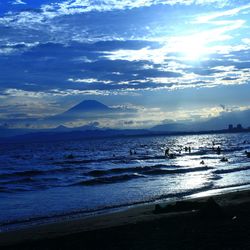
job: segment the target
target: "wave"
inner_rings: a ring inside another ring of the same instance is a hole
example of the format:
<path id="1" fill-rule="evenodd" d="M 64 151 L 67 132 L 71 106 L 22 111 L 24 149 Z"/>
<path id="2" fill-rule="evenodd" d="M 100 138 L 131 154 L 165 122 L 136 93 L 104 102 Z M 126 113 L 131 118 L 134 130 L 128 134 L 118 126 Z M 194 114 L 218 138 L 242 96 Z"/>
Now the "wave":
<path id="1" fill-rule="evenodd" d="M 39 170 L 37 169 L 33 170 L 19 171 L 7 173 L 0 174 L 0 178 L 18 177 L 23 177 L 23 176 L 27 177 L 31 177 L 39 175 L 55 173 L 66 172 L 75 170 L 73 169 L 75 168 L 71 168 L 67 167 L 67 168 L 54 169 L 44 170 Z"/>
<path id="2" fill-rule="evenodd" d="M 241 187 L 250 185 L 250 182 L 243 182 L 245 183 L 234 184 L 222 186 L 216 186 L 215 189 L 224 189 L 237 187 Z"/>
<path id="3" fill-rule="evenodd" d="M 10 190 L 9 190 L 5 187 L 0 186 L 0 193 L 10 193 Z"/>
<path id="4" fill-rule="evenodd" d="M 146 200 L 137 200 L 129 202 L 125 202 L 120 204 L 115 204 L 100 206 L 94 207 L 96 208 L 86 209 L 87 208 L 82 209 L 59 213 L 51 214 L 49 215 L 26 218 L 22 218 L 13 220 L 9 220 L 1 221 L 0 224 L 3 231 L 7 231 L 16 230 L 19 224 L 20 228 L 26 227 L 30 225 L 34 225 L 35 223 L 44 224 L 49 222 L 62 221 L 71 218 L 71 219 L 78 218 L 79 220 L 79 216 L 85 216 L 103 213 L 117 209 L 125 207 L 138 205 L 143 204 L 151 203 L 155 204 L 157 202 L 163 202 L 170 199 L 175 200 L 182 199 L 191 195 L 201 193 L 205 191 L 212 190 L 221 190 L 229 188 L 238 187 L 242 187 L 250 185 L 250 182 L 243 183 L 224 186 L 214 186 L 212 182 L 208 182 L 205 186 L 184 191 L 177 193 L 171 193 L 150 197 Z M 0 193 L 2 190 L 0 186 Z"/>
<path id="5" fill-rule="evenodd" d="M 87 174 L 94 177 L 99 176 L 103 176 L 111 174 L 125 173 L 130 172 L 138 172 L 136 173 L 148 171 L 154 168 L 165 167 L 167 167 L 167 165 L 155 165 L 153 166 L 144 166 L 135 167 L 121 168 L 117 168 L 102 170 L 93 170 L 87 173 L 85 174 Z"/>
<path id="6" fill-rule="evenodd" d="M 250 166 L 245 166 L 247 167 L 236 168 L 226 169 L 222 169 L 216 170 L 212 173 L 219 174 L 223 174 L 236 172 L 250 170 Z"/>
<path id="7" fill-rule="evenodd" d="M 0 181 L 1 186 L 2 185 L 5 184 L 3 185 L 10 184 L 18 184 L 25 183 L 34 182 L 34 179 L 31 177 L 26 177 L 28 178 L 23 178 L 14 180 Z"/>
<path id="8" fill-rule="evenodd" d="M 171 169 L 172 170 L 164 169 L 155 169 L 145 172 L 143 172 L 143 174 L 150 175 L 154 175 L 171 174 L 179 174 L 191 172 L 204 171 L 209 170 L 214 168 L 205 166 L 203 167 L 199 167 L 187 168 Z"/>
<path id="9" fill-rule="evenodd" d="M 60 220 L 79 218 L 79 216 L 86 216 L 95 214 L 109 212 L 107 211 L 125 207 L 138 205 L 142 204 L 153 203 L 160 201 L 163 201 L 167 199 L 181 199 L 187 196 L 197 193 L 209 190 L 209 189 L 213 188 L 213 184 L 208 182 L 205 186 L 177 193 L 171 193 L 150 197 L 146 201 L 145 199 L 141 200 L 140 199 L 129 202 L 125 202 L 120 204 L 115 204 L 100 206 L 98 206 L 92 209 L 82 209 L 70 211 L 68 212 L 66 211 L 62 213 L 57 213 L 45 216 L 41 216 L 33 217 L 22 219 L 11 220 L 1 221 L 0 225 L 4 231 L 10 231 L 13 227 L 16 231 L 17 225 L 25 227 L 25 226 L 34 225 L 36 222 L 40 224 L 50 221 L 54 222 Z"/>
<path id="10" fill-rule="evenodd" d="M 96 178 L 88 180 L 78 182 L 72 185 L 90 185 L 107 184 L 111 184 L 111 183 L 127 181 L 132 179 L 145 177 L 146 176 L 135 174 L 127 174 L 123 175 L 113 176 L 108 177 L 104 177 Z"/>
<path id="11" fill-rule="evenodd" d="M 33 188 L 26 186 L 28 187 L 19 187 L 21 186 L 14 187 L 0 186 L 0 193 L 14 193 L 12 194 L 19 192 L 34 191 L 34 187 L 31 187 Z"/>
<path id="12" fill-rule="evenodd" d="M 166 159 L 166 160 L 169 158 L 165 158 L 167 157 L 161 155 L 155 156 L 135 155 L 137 156 L 124 156 L 116 157 L 116 156 L 108 158 L 90 159 L 75 160 L 71 160 L 57 161 L 52 164 L 58 165 L 77 164 L 83 164 L 99 162 L 108 162 L 123 163 L 127 163 L 136 160 L 155 160 Z"/>
<path id="13" fill-rule="evenodd" d="M 224 177 L 222 177 L 218 175 L 216 175 L 214 174 L 213 176 L 209 177 L 209 180 L 219 180 L 223 178 Z"/>
<path id="14" fill-rule="evenodd" d="M 179 174 L 191 172 L 202 171 L 206 171 L 214 168 L 205 166 L 203 167 L 188 168 L 172 169 L 162 169 L 161 167 L 166 165 L 155 165 L 157 166 L 153 166 L 128 168 L 121 169 L 123 168 L 114 169 L 102 170 L 94 170 L 87 173 L 89 176 L 98 177 L 89 180 L 85 180 L 77 183 L 73 185 L 92 185 L 105 184 L 109 184 L 117 182 L 121 182 L 137 178 L 145 177 L 149 175 L 154 175 L 175 174 Z M 121 175 L 115 175 L 107 176 L 110 174 L 123 174 Z M 125 174 L 128 172 L 133 172 L 133 174 Z"/>
<path id="15" fill-rule="evenodd" d="M 27 170 L 25 171 L 20 171 L 9 173 L 0 174 L 0 178 L 13 177 L 31 176 L 34 176 L 39 175 L 45 172 L 41 170 Z"/>
<path id="16" fill-rule="evenodd" d="M 160 164 L 158 165 L 141 167 L 121 168 L 116 168 L 104 170 L 94 170 L 87 173 L 86 174 L 90 176 L 96 177 L 108 175 L 112 174 L 127 173 L 129 172 L 138 173 L 145 175 L 153 175 L 170 174 L 187 173 L 189 172 L 204 171 L 212 169 L 214 168 L 205 166 L 201 167 L 197 167 L 181 168 L 177 166 L 171 165 L 166 165 Z M 171 168 L 175 167 L 175 169 L 164 169 L 167 168 Z"/>

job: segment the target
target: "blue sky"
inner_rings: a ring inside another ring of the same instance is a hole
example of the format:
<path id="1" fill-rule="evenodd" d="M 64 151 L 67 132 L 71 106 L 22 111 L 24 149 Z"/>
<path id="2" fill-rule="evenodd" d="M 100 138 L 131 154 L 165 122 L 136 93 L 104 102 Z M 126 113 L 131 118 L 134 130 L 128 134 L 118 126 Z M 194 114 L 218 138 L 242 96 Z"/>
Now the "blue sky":
<path id="1" fill-rule="evenodd" d="M 125 109 L 134 109 L 134 114 L 130 117 L 125 116 L 118 119 L 107 119 L 95 117 L 101 126 L 118 127 L 126 127 L 128 123 L 134 128 L 149 127 L 162 122 L 196 120 L 218 116 L 223 112 L 240 111 L 250 109 L 250 87 L 249 83 L 250 75 L 250 1 L 222 0 L 128 0 L 121 1 L 107 0 L 64 0 L 60 1 L 4 0 L 0 2 L 0 124 L 7 124 L 12 127 L 26 126 L 30 118 L 41 118 L 62 112 L 81 101 L 87 99 L 94 99 L 114 107 L 121 106 Z M 77 126 L 86 124 L 89 120 L 82 119 L 70 125 Z"/>

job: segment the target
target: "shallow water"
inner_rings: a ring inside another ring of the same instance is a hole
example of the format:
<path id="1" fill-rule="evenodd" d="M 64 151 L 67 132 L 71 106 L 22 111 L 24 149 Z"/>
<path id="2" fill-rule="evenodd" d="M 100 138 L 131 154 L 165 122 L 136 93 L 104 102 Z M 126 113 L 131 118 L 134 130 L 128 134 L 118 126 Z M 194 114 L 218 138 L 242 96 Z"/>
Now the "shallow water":
<path id="1" fill-rule="evenodd" d="M 9 230 L 27 225 L 43 223 L 61 218 L 87 215 L 91 213 L 104 212 L 110 209 L 119 208 L 135 204 L 180 198 L 206 191 L 235 189 L 239 189 L 250 184 L 250 158 L 246 157 L 245 151 L 250 151 L 250 134 L 246 133 L 234 134 L 175 136 L 138 137 L 65 142 L 20 144 L 0 144 L 0 222 L 1 230 Z M 170 148 L 170 152 L 176 156 L 172 159 L 164 156 L 166 147 Z M 185 146 L 191 147 L 191 152 L 185 151 Z M 228 158 L 228 162 L 221 162 L 222 157 Z M 220 154 L 215 150 L 218 146 L 222 149 Z M 133 155 L 129 154 L 132 149 Z"/>

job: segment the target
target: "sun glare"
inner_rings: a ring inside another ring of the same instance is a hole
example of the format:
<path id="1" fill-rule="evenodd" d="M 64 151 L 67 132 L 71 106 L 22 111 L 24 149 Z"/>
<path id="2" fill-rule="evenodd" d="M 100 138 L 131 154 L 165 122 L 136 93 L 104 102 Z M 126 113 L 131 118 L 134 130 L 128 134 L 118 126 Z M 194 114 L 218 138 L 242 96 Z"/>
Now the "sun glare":
<path id="1" fill-rule="evenodd" d="M 181 51 L 186 59 L 193 60 L 198 60 L 202 58 L 206 53 L 206 49 L 205 44 L 200 41 L 196 41 L 192 39 L 185 41 L 184 42 L 184 43 Z"/>
<path id="2" fill-rule="evenodd" d="M 195 60 L 193 61 L 201 60 L 204 56 L 208 54 L 208 49 L 206 40 L 201 36 L 197 35 L 193 35 L 195 36 L 190 36 L 178 38 L 179 39 L 175 40 L 172 46 L 173 51 L 174 51 L 178 53 L 186 60 Z"/>
<path id="3" fill-rule="evenodd" d="M 196 37 L 189 37 L 185 39 L 184 38 L 182 46 L 180 46 L 180 51 L 182 55 L 183 53 L 184 58 L 188 60 L 200 60 L 207 54 L 207 50 L 205 41 Z"/>

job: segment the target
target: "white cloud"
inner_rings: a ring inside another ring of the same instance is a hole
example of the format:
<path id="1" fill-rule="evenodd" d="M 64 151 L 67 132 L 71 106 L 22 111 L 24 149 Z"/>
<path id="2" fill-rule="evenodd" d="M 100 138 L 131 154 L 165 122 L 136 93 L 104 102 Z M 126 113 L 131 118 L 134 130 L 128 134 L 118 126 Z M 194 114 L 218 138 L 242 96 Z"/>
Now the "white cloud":
<path id="1" fill-rule="evenodd" d="M 23 12 L 15 13 L 10 12 L 5 15 L 2 17 L 0 17 L 0 25 L 3 25 L 9 27 L 15 27 L 21 29 L 30 29 L 30 31 L 39 30 L 43 30 L 41 26 L 42 25 L 47 21 L 47 20 L 46 16 L 42 13 L 33 12 L 29 11 L 21 11 Z"/>
<path id="2" fill-rule="evenodd" d="M 25 20 L 22 13 L 15 15 L 19 20 L 19 17 L 22 21 L 29 19 L 29 20 L 34 19 L 32 22 L 35 22 L 35 19 L 38 19 L 36 22 L 46 19 L 52 19 L 59 16 L 66 15 L 70 15 L 90 12 L 93 11 L 104 12 L 108 11 L 130 9 L 144 7 L 148 7 L 154 5 L 162 4 L 163 5 L 174 5 L 178 4 L 187 5 L 197 4 L 195 5 L 217 4 L 218 7 L 227 5 L 229 1 L 227 0 L 126 0 L 122 1 L 112 0 L 101 0 L 97 1 L 85 0 L 65 0 L 67 1 L 56 2 L 49 4 L 42 4 L 41 9 L 42 13 L 39 13 L 40 17 L 34 13 L 31 13 L 29 17 L 27 17 L 27 13 L 25 11 Z M 23 0 L 16 0 L 11 3 L 14 4 L 26 4 Z"/>
<path id="3" fill-rule="evenodd" d="M 15 0 L 15 1 L 11 3 L 14 5 L 21 5 L 19 4 L 23 5 L 27 4 L 27 3 L 21 0 Z"/>
<path id="4" fill-rule="evenodd" d="M 155 38 L 156 41 L 160 41 L 160 34 L 152 34 L 155 32 L 149 29 L 147 34 L 140 34 L 136 28 L 133 32 L 126 34 L 118 31 L 114 32 L 107 32 L 103 31 L 93 32 L 92 28 L 87 24 L 82 22 L 83 15 L 75 15 L 73 19 L 73 14 L 85 13 L 92 11 L 110 11 L 124 9 L 129 9 L 160 4 L 165 5 L 170 5 L 181 4 L 188 5 L 195 4 L 199 5 L 208 4 L 227 4 L 229 1 L 217 0 L 127 0 L 123 1 L 109 0 L 92 1 L 88 0 L 67 0 L 49 4 L 45 4 L 41 6 L 41 12 L 29 11 L 24 11 L 17 13 L 10 12 L 4 16 L 0 18 L 0 24 L 19 31 L 15 37 L 13 35 L 5 38 L 15 42 L 18 40 L 33 42 L 56 42 L 66 44 L 71 41 L 85 42 L 108 41 L 114 40 L 139 39 L 149 40 Z M 224 23 L 224 29 L 222 33 L 226 32 L 226 28 L 227 26 L 227 31 L 239 28 L 243 25 L 238 19 L 236 28 L 236 22 L 232 23 Z M 166 59 L 159 49 L 153 52 L 160 52 L 153 58 L 151 55 L 152 61 L 161 63 Z M 79 60 L 89 62 L 93 62 L 86 57 L 82 56 Z M 225 40 L 230 38 L 229 36 L 220 34 L 220 38 Z M 237 10 L 224 14 L 219 14 L 224 16 L 228 15 L 232 12 L 237 14 Z M 216 37 L 216 34 L 210 32 L 209 37 Z M 237 8 L 238 12 L 245 9 L 242 7 Z M 140 51 L 142 55 L 145 51 L 147 54 L 147 49 Z M 141 57 L 143 56 L 137 53 L 134 57 Z M 166 36 L 164 42 L 168 40 L 170 36 Z M 1 53 L 11 53 L 11 51 L 8 52 L 4 51 Z"/>
<path id="5" fill-rule="evenodd" d="M 69 78 L 68 80 L 69 82 L 78 83 L 98 83 L 109 84 L 113 82 L 109 80 L 99 80 L 95 78 L 79 78 L 75 79 L 73 78 Z"/>
<path id="6" fill-rule="evenodd" d="M 195 21 L 195 23 L 208 23 L 215 19 L 222 17 L 234 16 L 245 10 L 250 9 L 250 4 L 248 4 L 239 7 L 224 11 L 222 11 L 206 15 L 199 16 Z M 218 23 L 220 23 L 219 21 Z"/>
<path id="7" fill-rule="evenodd" d="M 143 83 L 151 85 L 147 83 L 155 83 L 157 89 L 161 88 L 170 90 L 195 87 L 208 87 L 220 85 L 241 84 L 245 83 L 249 73 L 239 70 L 238 74 L 232 75 L 233 73 L 225 69 L 222 73 L 218 74 L 203 76 L 194 73 L 190 73 L 194 65 L 189 64 L 188 60 L 192 60 L 200 63 L 208 61 L 210 54 L 229 56 L 231 52 L 235 52 L 244 51 L 250 49 L 249 38 L 241 39 L 242 44 L 234 45 L 230 42 L 235 38 L 232 32 L 242 28 L 246 28 L 244 20 L 224 20 L 216 21 L 215 25 L 203 30 L 197 25 L 198 32 L 190 33 L 186 34 L 181 32 L 177 34 L 162 35 L 160 38 L 154 37 L 156 42 L 160 40 L 162 47 L 153 49 L 149 47 L 145 47 L 140 49 L 121 49 L 104 52 L 103 58 L 113 60 L 126 60 L 130 62 L 141 61 L 149 61 L 141 70 L 154 70 L 154 64 L 160 64 L 160 66 L 156 66 L 155 71 L 179 73 L 184 75 L 180 77 L 147 77 L 138 80 L 135 74 L 136 81 L 130 81 L 126 80 L 126 72 L 124 73 L 122 68 L 117 72 L 113 72 L 113 74 L 121 75 L 124 81 L 101 80 L 101 77 L 89 78 L 87 73 L 85 78 L 80 70 L 76 76 L 71 74 L 65 78 L 69 85 L 65 90 L 55 88 L 47 93 L 37 92 L 36 97 L 47 94 L 55 96 L 88 95 L 119 95 L 139 93 L 143 89 Z M 147 0 L 135 1 L 130 0 L 122 1 L 99 1 L 98 4 L 93 4 L 93 1 L 73 0 L 69 1 L 63 1 L 48 5 L 43 5 L 41 13 L 35 12 L 23 11 L 18 14 L 10 13 L 2 18 L 0 18 L 0 22 L 7 26 L 12 25 L 16 32 L 18 29 L 24 33 L 23 39 L 37 39 L 55 42 L 58 41 L 65 43 L 72 41 L 77 36 L 78 41 L 96 41 L 95 39 L 105 40 L 107 37 L 111 40 L 116 38 L 107 32 L 102 36 L 96 37 L 80 22 L 82 15 L 75 15 L 74 18 L 62 16 L 58 19 L 52 19 L 59 15 L 63 15 L 94 10 L 103 11 L 128 8 L 135 8 L 146 5 L 161 4 L 211 4 L 224 2 L 225 5 L 228 1 L 204 0 L 194 0 L 182 1 L 178 0 L 160 1 Z M 209 15 L 196 19 L 196 24 L 199 23 L 203 28 L 203 23 L 215 21 L 216 19 L 234 16 L 250 8 L 250 4 L 230 10 Z M 82 90 L 72 89 L 85 84 L 97 83 L 127 85 L 127 89 L 109 91 L 91 90 Z M 14 45 L 23 44 L 26 48 L 31 48 L 38 45 L 43 42 L 16 42 L 15 39 L 21 39 L 18 34 L 11 42 L 4 41 L 10 47 L 0 47 L 0 54 L 12 54 L 22 49 L 16 49 Z M 87 63 L 95 63 L 100 57 L 93 60 L 84 55 L 85 51 L 79 53 L 79 56 L 69 60 Z M 35 96 L 35 92 L 28 92 L 12 89 L 8 94 L 18 96 Z M 143 36 L 142 39 L 149 41 L 153 38 Z M 123 36 L 124 48 L 128 48 L 125 43 L 127 38 Z M 150 87 L 144 89 L 153 90 L 154 86 Z M 72 29 L 68 28 L 72 23 Z M 135 88 L 140 84 L 141 88 Z M 81 33 L 79 31 L 82 26 Z"/>
<path id="8" fill-rule="evenodd" d="M 122 49 L 114 51 L 104 52 L 105 55 L 102 57 L 112 60 L 118 60 L 137 61 L 141 61 L 145 60 L 146 61 L 150 61 L 157 64 L 158 63 L 163 63 L 167 58 L 166 56 L 167 50 L 166 46 L 159 49 L 151 49 L 148 47 L 147 47 L 137 50 L 128 50 Z"/>
<path id="9" fill-rule="evenodd" d="M 39 45 L 39 42 L 29 43 L 22 42 L 20 43 L 12 42 L 8 42 L 1 48 L 0 49 L 0 55 L 9 55 L 11 54 L 23 52 L 28 50 Z"/>
<path id="10" fill-rule="evenodd" d="M 217 4 L 218 7 L 222 7 L 228 4 L 230 2 L 227 0 L 126 0 L 122 1 L 112 0 L 100 0 L 96 2 L 89 0 L 69 0 L 61 2 L 55 3 L 48 5 L 44 5 L 43 8 L 44 12 L 50 11 L 52 10 L 57 12 L 57 15 L 69 15 L 83 13 L 93 11 L 108 11 L 117 10 L 130 9 L 149 6 L 161 4 L 166 5 L 174 5 L 179 4 L 186 5 L 197 4 L 195 5 Z"/>
<path id="11" fill-rule="evenodd" d="M 242 41 L 243 43 L 248 45 L 249 47 L 250 45 L 250 38 L 246 38 L 242 39 Z"/>

